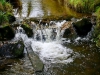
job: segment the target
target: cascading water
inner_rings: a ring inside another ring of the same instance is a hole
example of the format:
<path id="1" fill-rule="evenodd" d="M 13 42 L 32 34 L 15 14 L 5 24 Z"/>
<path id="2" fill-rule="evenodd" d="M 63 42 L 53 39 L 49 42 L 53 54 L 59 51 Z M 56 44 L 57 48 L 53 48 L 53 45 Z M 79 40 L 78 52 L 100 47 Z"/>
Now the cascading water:
<path id="1" fill-rule="evenodd" d="M 19 27 L 18 28 L 15 38 L 15 42 L 16 41 L 20 39 L 21 41 L 22 39 L 25 45 L 25 47 L 31 47 L 33 49 L 34 53 L 36 53 L 42 61 L 44 64 L 44 69 L 42 73 L 43 74 L 39 73 L 40 74 L 36 73 L 37 75 L 56 75 L 54 71 L 54 74 L 52 74 L 52 67 L 57 66 L 58 63 L 59 64 L 61 65 L 59 66 L 63 65 L 67 65 L 69 63 L 73 62 L 74 59 L 78 56 L 80 55 L 78 53 L 73 51 L 72 49 L 65 47 L 62 45 L 63 41 L 62 40 L 62 36 L 64 32 L 64 30 L 61 31 L 60 28 L 66 21 L 61 21 L 63 22 L 55 22 L 55 25 L 53 26 L 49 24 L 50 25 L 46 26 L 40 25 L 40 23 L 36 25 L 37 24 L 34 24 L 33 29 L 34 37 L 30 38 L 28 38 L 28 37 L 25 33 L 25 31 L 23 34 L 24 29 L 23 31 L 23 28 Z M 56 64 L 56 65 L 52 65 L 55 64 Z"/>
<path id="2" fill-rule="evenodd" d="M 61 35 L 63 35 L 63 30 L 61 33 L 60 28 L 60 26 L 67 21 L 61 21 L 63 22 L 59 22 L 55 23 L 55 24 L 54 26 L 50 26 L 50 24 L 48 27 L 44 26 L 43 25 L 39 26 L 41 24 L 35 25 L 35 30 L 33 27 L 34 31 L 33 29 L 34 37 L 32 38 L 28 38 L 27 35 L 21 32 L 19 32 L 19 31 L 23 30 L 22 31 L 24 30 L 20 27 L 19 26 L 18 33 L 17 32 L 15 38 L 19 39 L 18 38 L 22 39 L 26 47 L 31 46 L 34 52 L 37 53 L 40 58 L 44 63 L 48 62 L 53 63 L 62 63 L 66 64 L 72 62 L 74 58 L 70 56 L 74 53 L 73 50 L 70 49 L 65 47 L 60 43 L 62 43 L 61 38 L 62 38 Z"/>

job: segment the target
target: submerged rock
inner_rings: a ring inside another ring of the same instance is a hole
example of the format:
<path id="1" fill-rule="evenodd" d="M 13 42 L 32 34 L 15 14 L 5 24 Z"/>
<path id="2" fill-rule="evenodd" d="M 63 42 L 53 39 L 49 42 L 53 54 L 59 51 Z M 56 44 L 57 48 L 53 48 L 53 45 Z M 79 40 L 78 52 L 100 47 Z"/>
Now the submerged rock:
<path id="1" fill-rule="evenodd" d="M 31 47 L 29 48 L 30 47 L 27 48 L 28 56 L 31 62 L 33 67 L 34 67 L 34 71 L 37 72 L 42 72 L 44 67 L 44 65 L 42 61 L 40 59 L 37 54 L 35 54 Z"/>

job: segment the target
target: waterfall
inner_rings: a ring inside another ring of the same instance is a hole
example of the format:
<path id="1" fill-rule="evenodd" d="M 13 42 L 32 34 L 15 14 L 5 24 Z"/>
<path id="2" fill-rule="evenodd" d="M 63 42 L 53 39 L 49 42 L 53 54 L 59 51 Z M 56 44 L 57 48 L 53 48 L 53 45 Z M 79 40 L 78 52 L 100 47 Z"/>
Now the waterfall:
<path id="1" fill-rule="evenodd" d="M 52 25 L 51 27 L 50 24 L 47 28 L 44 24 L 44 26 L 42 25 L 40 25 L 40 23 L 36 25 L 35 23 L 34 25 L 34 29 L 33 27 L 34 31 L 33 29 L 34 37 L 32 38 L 28 38 L 28 37 L 25 33 L 21 32 L 22 33 L 18 32 L 16 34 L 15 39 L 22 39 L 25 45 L 25 47 L 27 47 L 31 46 L 33 50 L 37 55 L 38 53 L 39 58 L 45 63 L 49 63 L 47 62 L 54 63 L 62 63 L 66 64 L 72 62 L 76 56 L 75 55 L 77 55 L 74 51 L 68 48 L 63 46 L 61 43 L 62 42 L 61 39 L 64 31 L 60 31 L 61 24 L 62 25 L 66 22 L 64 21 L 61 22 L 56 22 L 54 26 Z M 19 28 L 23 30 L 21 31 L 24 31 L 21 27 Z M 72 55 L 74 52 L 74 56 L 72 56 Z"/>

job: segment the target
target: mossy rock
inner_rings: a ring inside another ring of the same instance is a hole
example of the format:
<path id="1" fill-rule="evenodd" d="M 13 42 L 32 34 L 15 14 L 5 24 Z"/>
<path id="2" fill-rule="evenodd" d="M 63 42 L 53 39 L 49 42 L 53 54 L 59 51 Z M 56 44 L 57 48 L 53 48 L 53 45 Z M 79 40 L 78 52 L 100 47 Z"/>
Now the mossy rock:
<path id="1" fill-rule="evenodd" d="M 14 54 L 14 57 L 19 57 L 23 56 L 24 47 L 25 47 L 22 41 L 20 41 L 14 45 L 14 49 L 12 51 L 13 56 Z"/>
<path id="2" fill-rule="evenodd" d="M 9 22 L 9 23 L 13 23 L 15 20 L 16 22 L 16 20 L 15 16 L 14 16 L 10 14 L 8 15 L 7 15 Z"/>
<path id="3" fill-rule="evenodd" d="M 11 58 L 15 58 L 22 57 L 23 56 L 24 46 L 23 42 L 21 41 L 20 41 L 16 43 L 6 43 L 0 47 L 0 57 L 4 57 L 9 58 L 7 57 Z"/>
<path id="4" fill-rule="evenodd" d="M 0 27 L 0 40 L 3 41 L 10 40 L 14 38 L 15 34 L 13 28 L 11 26 L 7 25 L 8 26 Z"/>
<path id="5" fill-rule="evenodd" d="M 100 39 L 96 41 L 96 45 L 99 49 L 100 48 Z"/>
<path id="6" fill-rule="evenodd" d="M 31 28 L 29 26 L 25 25 L 21 25 L 21 27 L 25 30 L 25 34 L 26 33 L 28 37 L 32 37 L 33 36 L 33 32 Z"/>
<path id="7" fill-rule="evenodd" d="M 83 37 L 87 35 L 89 31 L 90 33 L 92 26 L 92 24 L 88 18 L 83 18 L 83 19 L 75 23 L 73 23 L 73 27 L 74 27 L 78 36 Z"/>

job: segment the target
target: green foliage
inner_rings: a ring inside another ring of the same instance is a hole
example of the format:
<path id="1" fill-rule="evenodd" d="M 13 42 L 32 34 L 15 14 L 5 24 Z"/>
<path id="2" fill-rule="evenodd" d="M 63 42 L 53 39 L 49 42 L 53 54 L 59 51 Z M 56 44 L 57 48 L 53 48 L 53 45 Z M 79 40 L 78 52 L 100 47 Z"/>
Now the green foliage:
<path id="1" fill-rule="evenodd" d="M 10 3 L 6 2 L 6 0 L 0 0 L 0 25 L 3 25 L 8 24 L 9 20 L 8 19 L 7 13 L 8 15 L 8 13 L 13 14 L 13 9 Z"/>
<path id="2" fill-rule="evenodd" d="M 2 25 L 6 23 L 8 23 L 8 19 L 7 15 L 3 12 L 0 12 L 0 25 Z"/>
<path id="3" fill-rule="evenodd" d="M 100 7 L 98 7 L 95 14 L 97 15 L 97 23 L 96 21 L 97 25 L 95 26 L 94 33 L 94 41 L 96 42 L 96 46 L 99 47 L 100 47 Z"/>
<path id="4" fill-rule="evenodd" d="M 6 2 L 4 5 L 4 13 L 5 11 L 8 12 L 13 13 L 13 8 L 10 3 Z"/>
<path id="5" fill-rule="evenodd" d="M 100 0 L 75 0 L 77 1 L 73 0 L 67 0 L 67 4 L 70 8 L 71 7 L 78 12 L 87 13 L 91 13 L 89 12 L 95 11 L 95 7 L 99 5 L 100 4 Z"/>
<path id="6" fill-rule="evenodd" d="M 6 0 L 0 0 L 0 10 L 4 12 L 10 12 L 11 14 L 12 10 L 12 7 L 10 3 L 6 2 Z"/>
<path id="7" fill-rule="evenodd" d="M 6 1 L 7 0 L 0 0 L 0 2 L 3 4 L 1 5 L 5 5 Z"/>

